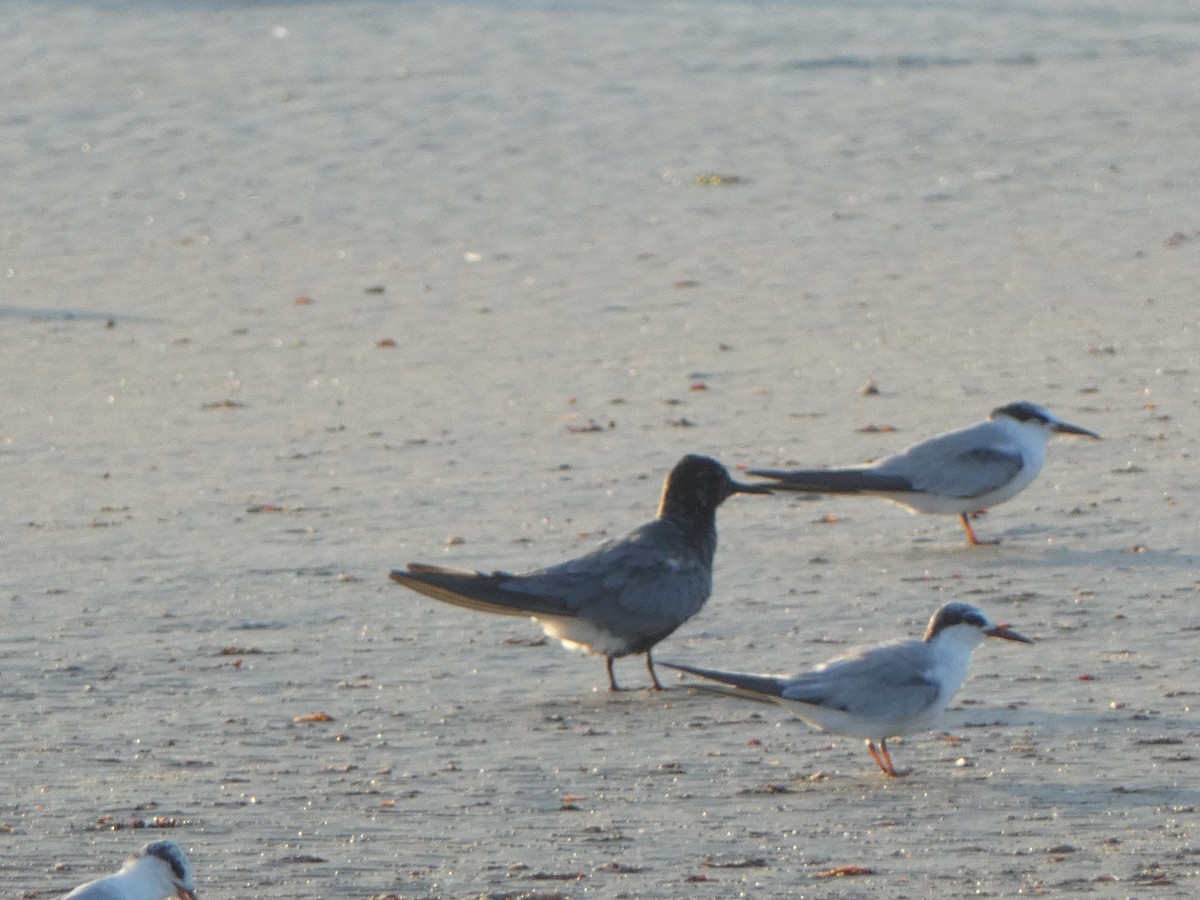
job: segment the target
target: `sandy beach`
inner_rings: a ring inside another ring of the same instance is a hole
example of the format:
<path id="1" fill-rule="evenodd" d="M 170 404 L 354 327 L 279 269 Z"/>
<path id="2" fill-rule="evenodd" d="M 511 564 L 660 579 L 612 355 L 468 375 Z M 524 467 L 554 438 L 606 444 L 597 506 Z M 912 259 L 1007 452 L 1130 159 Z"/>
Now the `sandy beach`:
<path id="1" fill-rule="evenodd" d="M 169 836 L 189 853 L 201 898 L 540 898 L 1193 897 L 1198 890 L 1200 549 L 1196 532 L 1200 234 L 1200 11 L 1187 4 L 1046 2 L 387 3 L 347 0 L 303 3 L 6 3 L 0 120 L 0 477 L 6 509 L 0 582 L 0 895 L 50 898 L 114 868 L 146 841 Z M 658 659 L 743 671 L 794 673 L 853 645 L 920 633 L 937 605 L 966 599 L 1038 640 L 982 646 L 942 729 L 892 744 L 906 778 L 883 779 L 857 740 L 814 731 L 781 710 L 694 693 L 673 672 L 657 695 L 636 656 L 616 663 L 626 693 L 608 694 L 602 664 L 545 641 L 534 623 L 454 610 L 389 583 L 387 571 L 411 561 L 514 571 L 564 560 L 651 517 L 664 475 L 684 452 L 710 453 L 731 467 L 823 466 L 872 459 L 1023 398 L 1103 435 L 1104 441 L 1055 440 L 1039 481 L 974 524 L 995 546 L 968 548 L 956 521 L 864 499 L 735 496 L 721 509 L 714 592 L 707 607 L 656 649 Z"/>

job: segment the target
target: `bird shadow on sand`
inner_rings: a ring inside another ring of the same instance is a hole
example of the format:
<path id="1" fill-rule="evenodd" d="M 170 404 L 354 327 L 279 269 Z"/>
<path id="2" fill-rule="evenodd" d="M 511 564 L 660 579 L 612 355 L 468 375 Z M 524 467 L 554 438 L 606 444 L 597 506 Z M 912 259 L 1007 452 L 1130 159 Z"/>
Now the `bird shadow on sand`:
<path id="1" fill-rule="evenodd" d="M 1200 805 L 1200 785 L 1192 786 L 1186 775 L 1194 757 L 1186 752 L 1196 724 L 1189 720 L 1125 711 L 1068 711 L 986 706 L 950 709 L 946 725 L 953 731 L 970 737 L 989 730 L 1003 735 L 1003 740 L 990 739 L 997 747 L 996 760 L 1010 771 L 990 781 L 999 790 L 1025 799 L 1041 807 L 1094 805 L 1102 809 Z M 1042 761 L 1029 769 L 1003 763 L 1007 753 L 1002 744 L 1009 743 L 1013 762 L 1026 757 Z M 1127 762 L 1131 752 L 1144 764 L 1132 768 Z"/>
<path id="2" fill-rule="evenodd" d="M 1139 777 L 1117 782 L 1108 778 L 1097 778 L 1091 781 L 1069 783 L 1047 778 L 1031 778 L 1027 775 L 990 779 L 989 783 L 997 790 L 1025 801 L 1031 807 L 1081 810 L 1093 808 L 1110 816 L 1115 810 L 1130 810 L 1140 808 L 1193 808 L 1200 804 L 1200 790 L 1163 781 L 1147 781 Z"/>
<path id="3" fill-rule="evenodd" d="M 970 559 L 1001 563 L 1007 568 L 1028 570 L 1072 568 L 1093 568 L 1129 570 L 1170 569 L 1193 570 L 1200 566 L 1200 554 L 1182 547 L 1157 549 L 1139 545 L 1114 547 L 1103 549 L 1080 549 L 1064 545 L 1038 546 L 1013 541 L 980 548 L 959 545 L 943 546 L 922 544 L 918 547 L 903 549 L 900 554 L 907 560 L 926 561 L 936 559 L 944 561 Z"/>
<path id="4" fill-rule="evenodd" d="M 25 319 L 36 322 L 43 321 L 72 322 L 70 321 L 116 323 L 120 322 L 143 323 L 159 321 L 150 317 L 103 311 L 8 306 L 0 305 L 0 319 Z"/>

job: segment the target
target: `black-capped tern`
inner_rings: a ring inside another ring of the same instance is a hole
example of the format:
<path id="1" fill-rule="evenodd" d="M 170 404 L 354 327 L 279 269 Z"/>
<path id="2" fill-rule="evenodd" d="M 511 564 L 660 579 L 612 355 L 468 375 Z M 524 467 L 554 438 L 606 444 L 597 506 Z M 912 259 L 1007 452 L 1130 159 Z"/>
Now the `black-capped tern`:
<path id="1" fill-rule="evenodd" d="M 1023 401 L 996 408 L 983 422 L 938 435 L 869 464 L 836 469 L 795 471 L 752 469 L 746 474 L 774 479 L 769 485 L 773 489 L 811 493 L 860 494 L 880 497 L 919 513 L 957 514 L 971 545 L 980 545 L 968 517 L 1012 498 L 1034 481 L 1043 466 L 1048 441 L 1056 434 L 1079 435 L 1100 439 L 1096 432 L 1061 421 L 1041 406 Z"/>
<path id="2" fill-rule="evenodd" d="M 907 639 L 851 650 L 794 677 L 746 674 L 707 669 L 664 661 L 660 664 L 732 687 L 708 689 L 749 699 L 777 703 L 814 727 L 864 739 L 871 755 L 885 775 L 897 776 L 885 740 L 933 728 L 968 673 L 972 652 L 987 636 L 1028 643 L 1033 641 L 1003 624 L 995 624 L 981 609 L 967 603 L 953 602 L 940 607 L 932 617 L 922 640 Z"/>
<path id="3" fill-rule="evenodd" d="M 711 593 L 713 560 L 718 542 L 714 516 L 721 503 L 734 493 L 771 493 L 767 486 L 743 484 L 733 480 L 724 466 L 709 457 L 690 455 L 683 457 L 666 477 L 656 518 L 621 538 L 605 542 L 588 554 L 550 567 L 519 574 L 497 571 L 488 573 L 412 563 L 404 570 L 391 571 L 391 579 L 415 591 L 460 607 L 505 615 L 533 617 L 548 635 L 568 646 L 604 657 L 611 691 L 619 690 L 613 671 L 614 658 L 643 652 L 654 688 L 661 690 L 650 650 L 700 610 Z"/>
<path id="4" fill-rule="evenodd" d="M 160 900 L 169 896 L 181 900 L 195 900 L 196 896 L 192 870 L 182 850 L 174 841 L 161 840 L 148 843 L 135 855 L 130 857 L 118 872 L 77 887 L 65 896 L 62 900 Z"/>

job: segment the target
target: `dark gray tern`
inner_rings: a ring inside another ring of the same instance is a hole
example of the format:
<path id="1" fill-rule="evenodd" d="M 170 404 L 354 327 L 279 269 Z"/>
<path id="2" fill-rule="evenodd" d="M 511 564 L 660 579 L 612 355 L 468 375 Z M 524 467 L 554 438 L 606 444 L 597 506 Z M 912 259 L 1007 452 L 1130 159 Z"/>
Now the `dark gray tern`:
<path id="1" fill-rule="evenodd" d="M 719 505 L 734 493 L 770 493 L 768 486 L 743 484 L 733 480 L 724 466 L 709 457 L 690 455 L 683 457 L 666 477 L 656 518 L 623 537 L 607 541 L 586 555 L 549 567 L 519 574 L 498 571 L 487 573 L 415 563 L 390 573 L 391 579 L 419 593 L 460 607 L 505 615 L 533 617 L 548 635 L 568 646 L 604 657 L 611 691 L 619 690 L 613 671 L 614 658 L 643 652 L 654 688 L 661 690 L 650 650 L 700 610 L 711 593 L 713 560 L 718 542 L 714 516 Z"/>

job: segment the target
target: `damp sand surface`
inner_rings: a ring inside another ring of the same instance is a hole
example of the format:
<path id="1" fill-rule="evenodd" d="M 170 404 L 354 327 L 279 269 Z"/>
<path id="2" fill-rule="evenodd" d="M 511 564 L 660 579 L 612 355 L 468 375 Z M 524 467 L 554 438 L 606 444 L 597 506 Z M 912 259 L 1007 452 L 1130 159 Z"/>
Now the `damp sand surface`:
<path id="1" fill-rule="evenodd" d="M 0 894 L 48 898 L 110 869 L 148 839 L 169 836 L 189 851 L 202 898 L 1147 896 L 1196 894 L 1198 583 L 1196 436 L 1200 12 L 1175 3 L 555 3 L 12 3 L 5 7 L 0 220 L 0 480 L 5 512 L 0 602 Z M 904 779 L 883 779 L 858 741 L 811 730 L 779 709 L 694 693 L 672 674 L 655 694 L 638 659 L 617 662 L 625 693 L 608 694 L 602 664 L 543 641 L 533 623 L 450 609 L 388 582 L 387 570 L 411 561 L 521 570 L 571 557 L 653 515 L 662 476 L 684 452 L 710 453 L 733 467 L 854 463 L 876 457 L 1024 398 L 1105 436 L 1103 441 L 1057 440 L 1035 485 L 974 524 L 999 545 L 969 549 L 956 522 L 864 499 L 738 496 L 722 507 L 714 594 L 706 609 L 657 648 L 660 659 L 746 671 L 795 672 L 856 644 L 919 633 L 938 604 L 966 599 L 1038 640 L 1033 646 L 988 642 L 939 730 L 892 744 Z"/>

